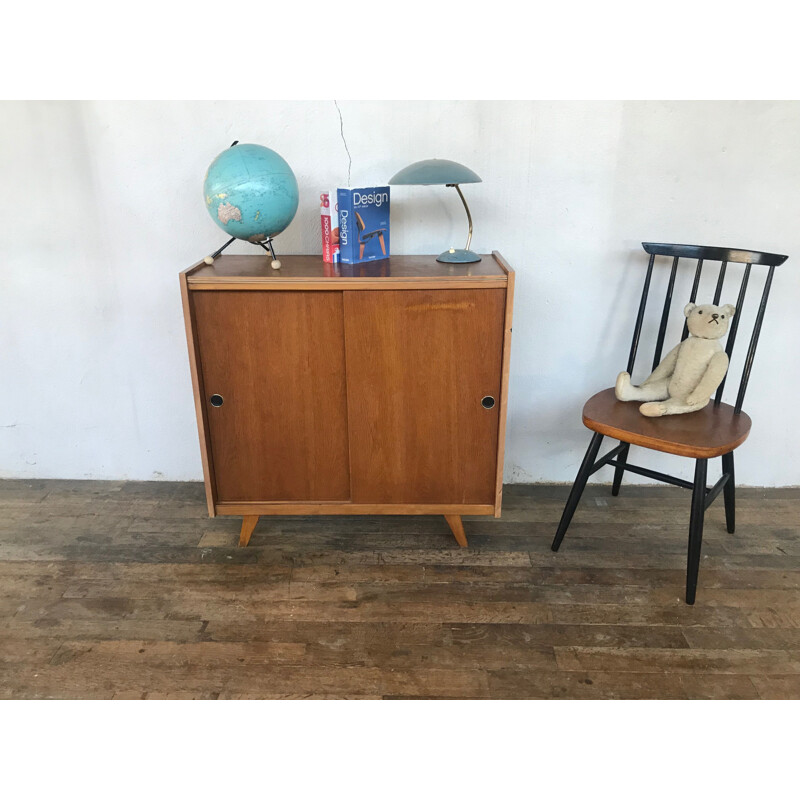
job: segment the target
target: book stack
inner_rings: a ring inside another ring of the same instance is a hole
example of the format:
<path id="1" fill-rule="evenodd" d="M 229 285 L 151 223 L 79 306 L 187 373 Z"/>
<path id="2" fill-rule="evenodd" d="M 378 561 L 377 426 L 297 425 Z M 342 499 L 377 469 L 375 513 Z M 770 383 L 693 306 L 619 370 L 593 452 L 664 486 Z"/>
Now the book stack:
<path id="1" fill-rule="evenodd" d="M 321 205 L 323 260 L 327 263 L 355 264 L 388 258 L 390 253 L 390 191 L 388 186 L 362 188 L 341 188 L 321 195 Z"/>

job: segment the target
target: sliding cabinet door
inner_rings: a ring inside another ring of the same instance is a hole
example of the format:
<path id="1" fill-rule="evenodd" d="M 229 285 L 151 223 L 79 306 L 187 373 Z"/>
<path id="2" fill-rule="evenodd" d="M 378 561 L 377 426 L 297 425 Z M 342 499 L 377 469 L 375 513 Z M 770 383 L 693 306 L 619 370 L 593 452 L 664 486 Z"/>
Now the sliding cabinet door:
<path id="1" fill-rule="evenodd" d="M 200 370 L 210 438 L 213 471 L 218 501 L 323 501 L 348 500 L 350 495 L 343 330 L 343 304 L 341 292 L 249 291 L 194 291 L 191 296 L 199 347 Z"/>
<path id="2" fill-rule="evenodd" d="M 358 503 L 417 503 L 494 504 L 498 438 L 505 289 L 459 289 L 451 290 L 344 291 L 344 304 L 352 501 Z"/>

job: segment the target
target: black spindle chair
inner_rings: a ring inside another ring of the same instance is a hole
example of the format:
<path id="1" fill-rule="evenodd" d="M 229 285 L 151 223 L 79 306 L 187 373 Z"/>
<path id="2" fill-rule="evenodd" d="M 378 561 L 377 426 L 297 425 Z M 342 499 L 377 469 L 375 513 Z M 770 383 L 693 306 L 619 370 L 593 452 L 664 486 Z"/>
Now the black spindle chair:
<path id="1" fill-rule="evenodd" d="M 672 263 L 656 341 L 653 369 L 660 363 L 678 267 L 681 259 L 697 260 L 689 302 L 695 302 L 705 262 L 721 262 L 713 302 L 719 304 L 728 263 L 745 263 L 736 304 L 736 311 L 727 334 L 726 351 L 730 359 L 737 338 L 752 266 L 768 268 L 749 344 L 734 407 L 721 402 L 725 381 L 718 388 L 714 400 L 701 410 L 687 414 L 650 418 L 639 414 L 639 402 L 617 402 L 613 387 L 591 397 L 583 408 L 583 423 L 594 433 L 569 496 L 551 550 L 558 551 L 590 475 L 606 465 L 615 467 L 611 495 L 618 496 L 623 472 L 628 471 L 660 481 L 692 490 L 686 582 L 686 602 L 691 605 L 695 601 L 705 509 L 724 491 L 727 530 L 733 534 L 735 527 L 735 494 L 733 450 L 746 440 L 752 421 L 742 408 L 775 269 L 785 261 L 787 256 L 761 252 L 702 246 L 650 243 L 642 245 L 650 256 L 626 370 L 632 373 L 639 344 L 656 256 L 671 256 Z M 687 481 L 627 463 L 630 444 L 696 459 L 694 482 Z M 706 487 L 708 458 L 722 457 L 722 477 L 713 487 Z M 613 437 L 620 443 L 601 458 L 597 458 L 604 435 Z M 688 336 L 688 328 L 684 325 L 682 340 Z"/>

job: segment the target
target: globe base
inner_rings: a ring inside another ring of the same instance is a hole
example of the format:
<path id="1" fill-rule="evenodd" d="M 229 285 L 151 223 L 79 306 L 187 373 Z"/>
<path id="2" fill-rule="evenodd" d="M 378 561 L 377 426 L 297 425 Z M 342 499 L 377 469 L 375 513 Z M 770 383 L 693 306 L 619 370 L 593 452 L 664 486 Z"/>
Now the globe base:
<path id="1" fill-rule="evenodd" d="M 271 268 L 275 270 L 280 269 L 282 265 L 280 261 L 276 256 L 273 246 L 271 236 L 263 241 L 250 242 L 259 246 L 271 256 Z M 204 263 L 209 266 L 214 264 L 216 258 L 231 244 L 237 240 L 235 236 L 213 253 L 203 259 Z"/>

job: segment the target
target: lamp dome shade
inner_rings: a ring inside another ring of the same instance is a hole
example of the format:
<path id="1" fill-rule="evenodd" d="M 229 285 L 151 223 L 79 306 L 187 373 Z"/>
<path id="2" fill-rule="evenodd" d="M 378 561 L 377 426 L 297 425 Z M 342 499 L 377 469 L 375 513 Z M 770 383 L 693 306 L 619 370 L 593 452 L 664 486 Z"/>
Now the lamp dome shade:
<path id="1" fill-rule="evenodd" d="M 441 185 L 483 182 L 481 178 L 473 171 L 460 163 L 445 159 L 428 159 L 413 163 L 397 172 L 389 181 L 389 185 Z"/>

